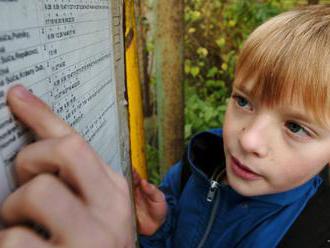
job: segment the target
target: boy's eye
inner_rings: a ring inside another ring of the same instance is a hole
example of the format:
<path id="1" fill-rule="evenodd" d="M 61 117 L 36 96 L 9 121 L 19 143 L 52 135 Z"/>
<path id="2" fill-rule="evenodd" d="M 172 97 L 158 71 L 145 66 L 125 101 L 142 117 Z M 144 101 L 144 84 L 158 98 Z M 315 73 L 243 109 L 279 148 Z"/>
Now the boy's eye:
<path id="1" fill-rule="evenodd" d="M 289 130 L 292 133 L 300 136 L 305 135 L 310 136 L 309 132 L 304 128 L 300 125 L 295 122 L 291 121 L 289 121 L 285 124 L 286 126 Z"/>
<path id="2" fill-rule="evenodd" d="M 239 95 L 234 95 L 232 96 L 238 106 L 242 108 L 246 108 L 251 109 L 251 107 L 249 101 L 245 98 Z"/>
<path id="3" fill-rule="evenodd" d="M 237 98 L 237 102 L 239 105 L 239 106 L 243 107 L 247 105 L 248 103 L 248 102 L 245 98 L 238 96 Z"/>

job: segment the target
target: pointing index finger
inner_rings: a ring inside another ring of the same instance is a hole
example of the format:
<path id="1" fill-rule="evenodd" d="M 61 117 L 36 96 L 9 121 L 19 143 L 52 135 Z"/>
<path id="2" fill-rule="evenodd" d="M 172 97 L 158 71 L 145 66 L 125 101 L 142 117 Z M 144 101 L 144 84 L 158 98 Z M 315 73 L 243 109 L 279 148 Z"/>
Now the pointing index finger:
<path id="1" fill-rule="evenodd" d="M 18 85 L 13 87 L 8 91 L 7 100 L 10 108 L 16 117 L 29 127 L 41 138 L 59 138 L 76 132 L 59 117 L 54 114 L 47 105 L 38 98 L 29 92 L 27 89 L 20 85 Z"/>

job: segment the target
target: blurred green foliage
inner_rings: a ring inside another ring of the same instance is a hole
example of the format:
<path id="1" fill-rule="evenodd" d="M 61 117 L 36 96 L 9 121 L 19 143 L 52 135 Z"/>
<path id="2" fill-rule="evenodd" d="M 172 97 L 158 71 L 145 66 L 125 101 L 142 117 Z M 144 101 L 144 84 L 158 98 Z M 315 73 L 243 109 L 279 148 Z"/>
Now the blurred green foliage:
<path id="1" fill-rule="evenodd" d="M 148 180 L 149 182 L 154 184 L 155 185 L 159 185 L 161 178 L 160 180 L 159 167 L 159 158 L 158 149 L 150 144 L 147 143 L 146 146 L 147 164 L 149 165 L 147 166 Z"/>
<path id="2" fill-rule="evenodd" d="M 184 15 L 185 25 L 185 61 L 184 65 L 185 79 L 185 137 L 186 141 L 194 134 L 199 131 L 222 126 L 227 100 L 230 94 L 230 86 L 234 79 L 234 72 L 236 59 L 240 48 L 243 42 L 252 31 L 259 25 L 271 17 L 280 13 L 297 5 L 299 1 L 263 0 L 256 1 L 244 0 L 229 1 L 221 0 L 187 0 L 185 3 L 185 11 Z"/>

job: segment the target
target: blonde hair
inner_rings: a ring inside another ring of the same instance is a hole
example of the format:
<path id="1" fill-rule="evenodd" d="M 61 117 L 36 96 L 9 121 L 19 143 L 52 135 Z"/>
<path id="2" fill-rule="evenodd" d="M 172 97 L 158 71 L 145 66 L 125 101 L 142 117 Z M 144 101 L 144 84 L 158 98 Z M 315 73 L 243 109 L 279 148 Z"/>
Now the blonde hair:
<path id="1" fill-rule="evenodd" d="M 325 117 L 330 117 L 330 5 L 317 5 L 286 12 L 271 19 L 259 27 L 249 36 L 242 49 L 237 64 L 234 85 L 243 87 L 252 82 L 250 86 L 252 97 L 256 97 L 264 104 L 270 107 L 277 105 L 282 105 L 294 103 L 301 104 L 312 117 L 320 124 L 325 124 Z"/>

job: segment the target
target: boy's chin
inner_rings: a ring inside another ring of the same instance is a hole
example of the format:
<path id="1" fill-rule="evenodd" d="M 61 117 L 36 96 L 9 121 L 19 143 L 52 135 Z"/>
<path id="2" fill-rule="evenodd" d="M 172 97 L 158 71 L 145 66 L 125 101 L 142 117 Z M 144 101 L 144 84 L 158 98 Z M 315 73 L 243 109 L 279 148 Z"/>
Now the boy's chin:
<path id="1" fill-rule="evenodd" d="M 235 176 L 232 176 L 229 174 L 226 179 L 229 186 L 242 196 L 249 197 L 264 195 L 274 193 L 272 192 L 265 192 L 268 190 L 262 190 L 262 188 L 260 184 L 262 184 L 261 179 L 254 181 L 249 181 L 249 182 L 239 179 L 235 178 Z"/>

